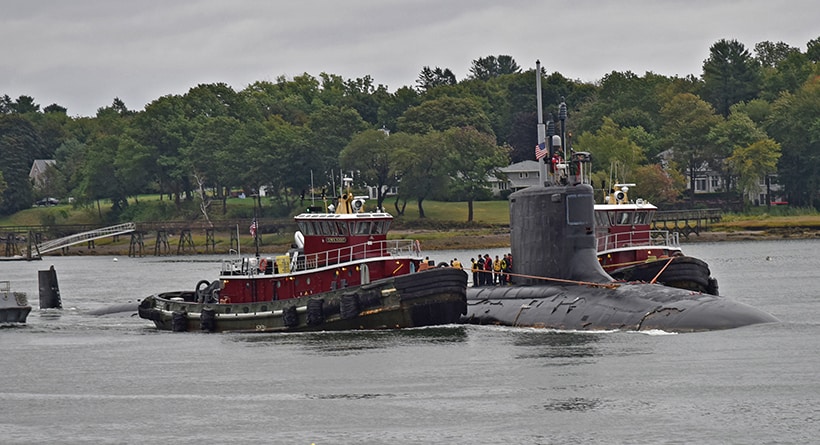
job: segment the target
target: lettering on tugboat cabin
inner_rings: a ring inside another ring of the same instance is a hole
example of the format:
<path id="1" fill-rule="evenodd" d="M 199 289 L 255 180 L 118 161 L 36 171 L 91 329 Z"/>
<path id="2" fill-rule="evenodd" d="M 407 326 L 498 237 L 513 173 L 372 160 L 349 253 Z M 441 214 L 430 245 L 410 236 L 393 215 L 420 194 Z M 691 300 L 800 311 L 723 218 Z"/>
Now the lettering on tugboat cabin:
<path id="1" fill-rule="evenodd" d="M 325 239 L 327 243 L 345 243 L 347 242 L 347 238 L 345 237 L 328 237 Z"/>

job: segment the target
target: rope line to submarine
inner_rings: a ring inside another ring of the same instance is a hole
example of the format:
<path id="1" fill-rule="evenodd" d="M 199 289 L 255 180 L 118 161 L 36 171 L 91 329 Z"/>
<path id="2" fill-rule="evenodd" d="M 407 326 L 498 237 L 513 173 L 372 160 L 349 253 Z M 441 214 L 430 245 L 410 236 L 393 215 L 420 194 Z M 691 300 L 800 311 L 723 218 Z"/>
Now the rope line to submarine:
<path id="1" fill-rule="evenodd" d="M 583 285 L 595 287 L 601 287 L 605 288 L 614 289 L 618 288 L 620 285 L 616 283 L 601 283 L 582 281 L 554 278 L 512 273 L 502 273 L 505 275 L 517 277 L 533 279 L 540 280 L 557 282 L 569 284 Z M 478 271 L 481 273 L 489 273 L 487 272 Z"/>

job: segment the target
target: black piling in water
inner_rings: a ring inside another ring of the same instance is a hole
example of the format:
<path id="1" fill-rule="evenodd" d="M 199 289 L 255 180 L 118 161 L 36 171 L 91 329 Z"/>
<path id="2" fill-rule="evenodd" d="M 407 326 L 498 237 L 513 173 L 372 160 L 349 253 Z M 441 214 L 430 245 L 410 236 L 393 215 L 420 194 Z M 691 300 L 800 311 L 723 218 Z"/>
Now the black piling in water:
<path id="1" fill-rule="evenodd" d="M 39 292 L 40 308 L 43 309 L 62 309 L 62 305 L 56 271 L 52 265 L 49 270 L 44 270 L 38 271 Z"/>

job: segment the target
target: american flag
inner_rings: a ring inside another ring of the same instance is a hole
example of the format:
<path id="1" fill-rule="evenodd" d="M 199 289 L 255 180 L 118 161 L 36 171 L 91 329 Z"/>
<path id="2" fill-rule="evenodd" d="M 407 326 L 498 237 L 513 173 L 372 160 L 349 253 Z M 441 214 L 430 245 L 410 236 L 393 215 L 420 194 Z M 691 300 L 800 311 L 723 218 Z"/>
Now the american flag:
<path id="1" fill-rule="evenodd" d="M 256 236 L 258 225 L 256 218 L 255 217 L 249 229 L 251 235 L 255 238 Z"/>
<path id="2" fill-rule="evenodd" d="M 545 147 L 545 145 L 546 144 L 542 143 L 535 146 L 535 154 L 536 160 L 539 160 L 543 158 L 548 154 L 548 150 Z"/>

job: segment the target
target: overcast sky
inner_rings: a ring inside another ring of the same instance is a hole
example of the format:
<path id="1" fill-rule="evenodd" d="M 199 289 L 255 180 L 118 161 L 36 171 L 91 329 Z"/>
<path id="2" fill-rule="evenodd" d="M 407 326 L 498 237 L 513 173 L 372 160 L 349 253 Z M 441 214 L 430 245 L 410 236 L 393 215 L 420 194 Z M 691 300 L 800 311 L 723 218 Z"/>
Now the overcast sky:
<path id="1" fill-rule="evenodd" d="M 317 78 L 322 71 L 348 79 L 369 76 L 392 91 L 404 86 L 413 86 L 423 66 L 450 68 L 459 80 L 466 78 L 472 60 L 491 55 L 511 55 L 524 70 L 533 68 L 538 58 L 548 72 L 556 71 L 571 79 L 595 81 L 612 71 L 652 72 L 665 75 L 699 75 L 711 45 L 721 39 L 737 39 L 751 51 L 760 41 L 784 42 L 805 52 L 807 42 L 820 36 L 820 1 L 814 0 L 679 0 L 541 0 L 284 0 L 0 0 L 0 95 L 31 95 L 42 108 L 54 102 L 67 108 L 70 116 L 94 116 L 98 107 L 109 106 L 117 96 L 132 110 L 140 110 L 159 96 L 185 93 L 196 84 L 225 82 L 238 91 L 258 80 L 274 81 L 281 74 L 290 79 L 305 72 Z"/>

